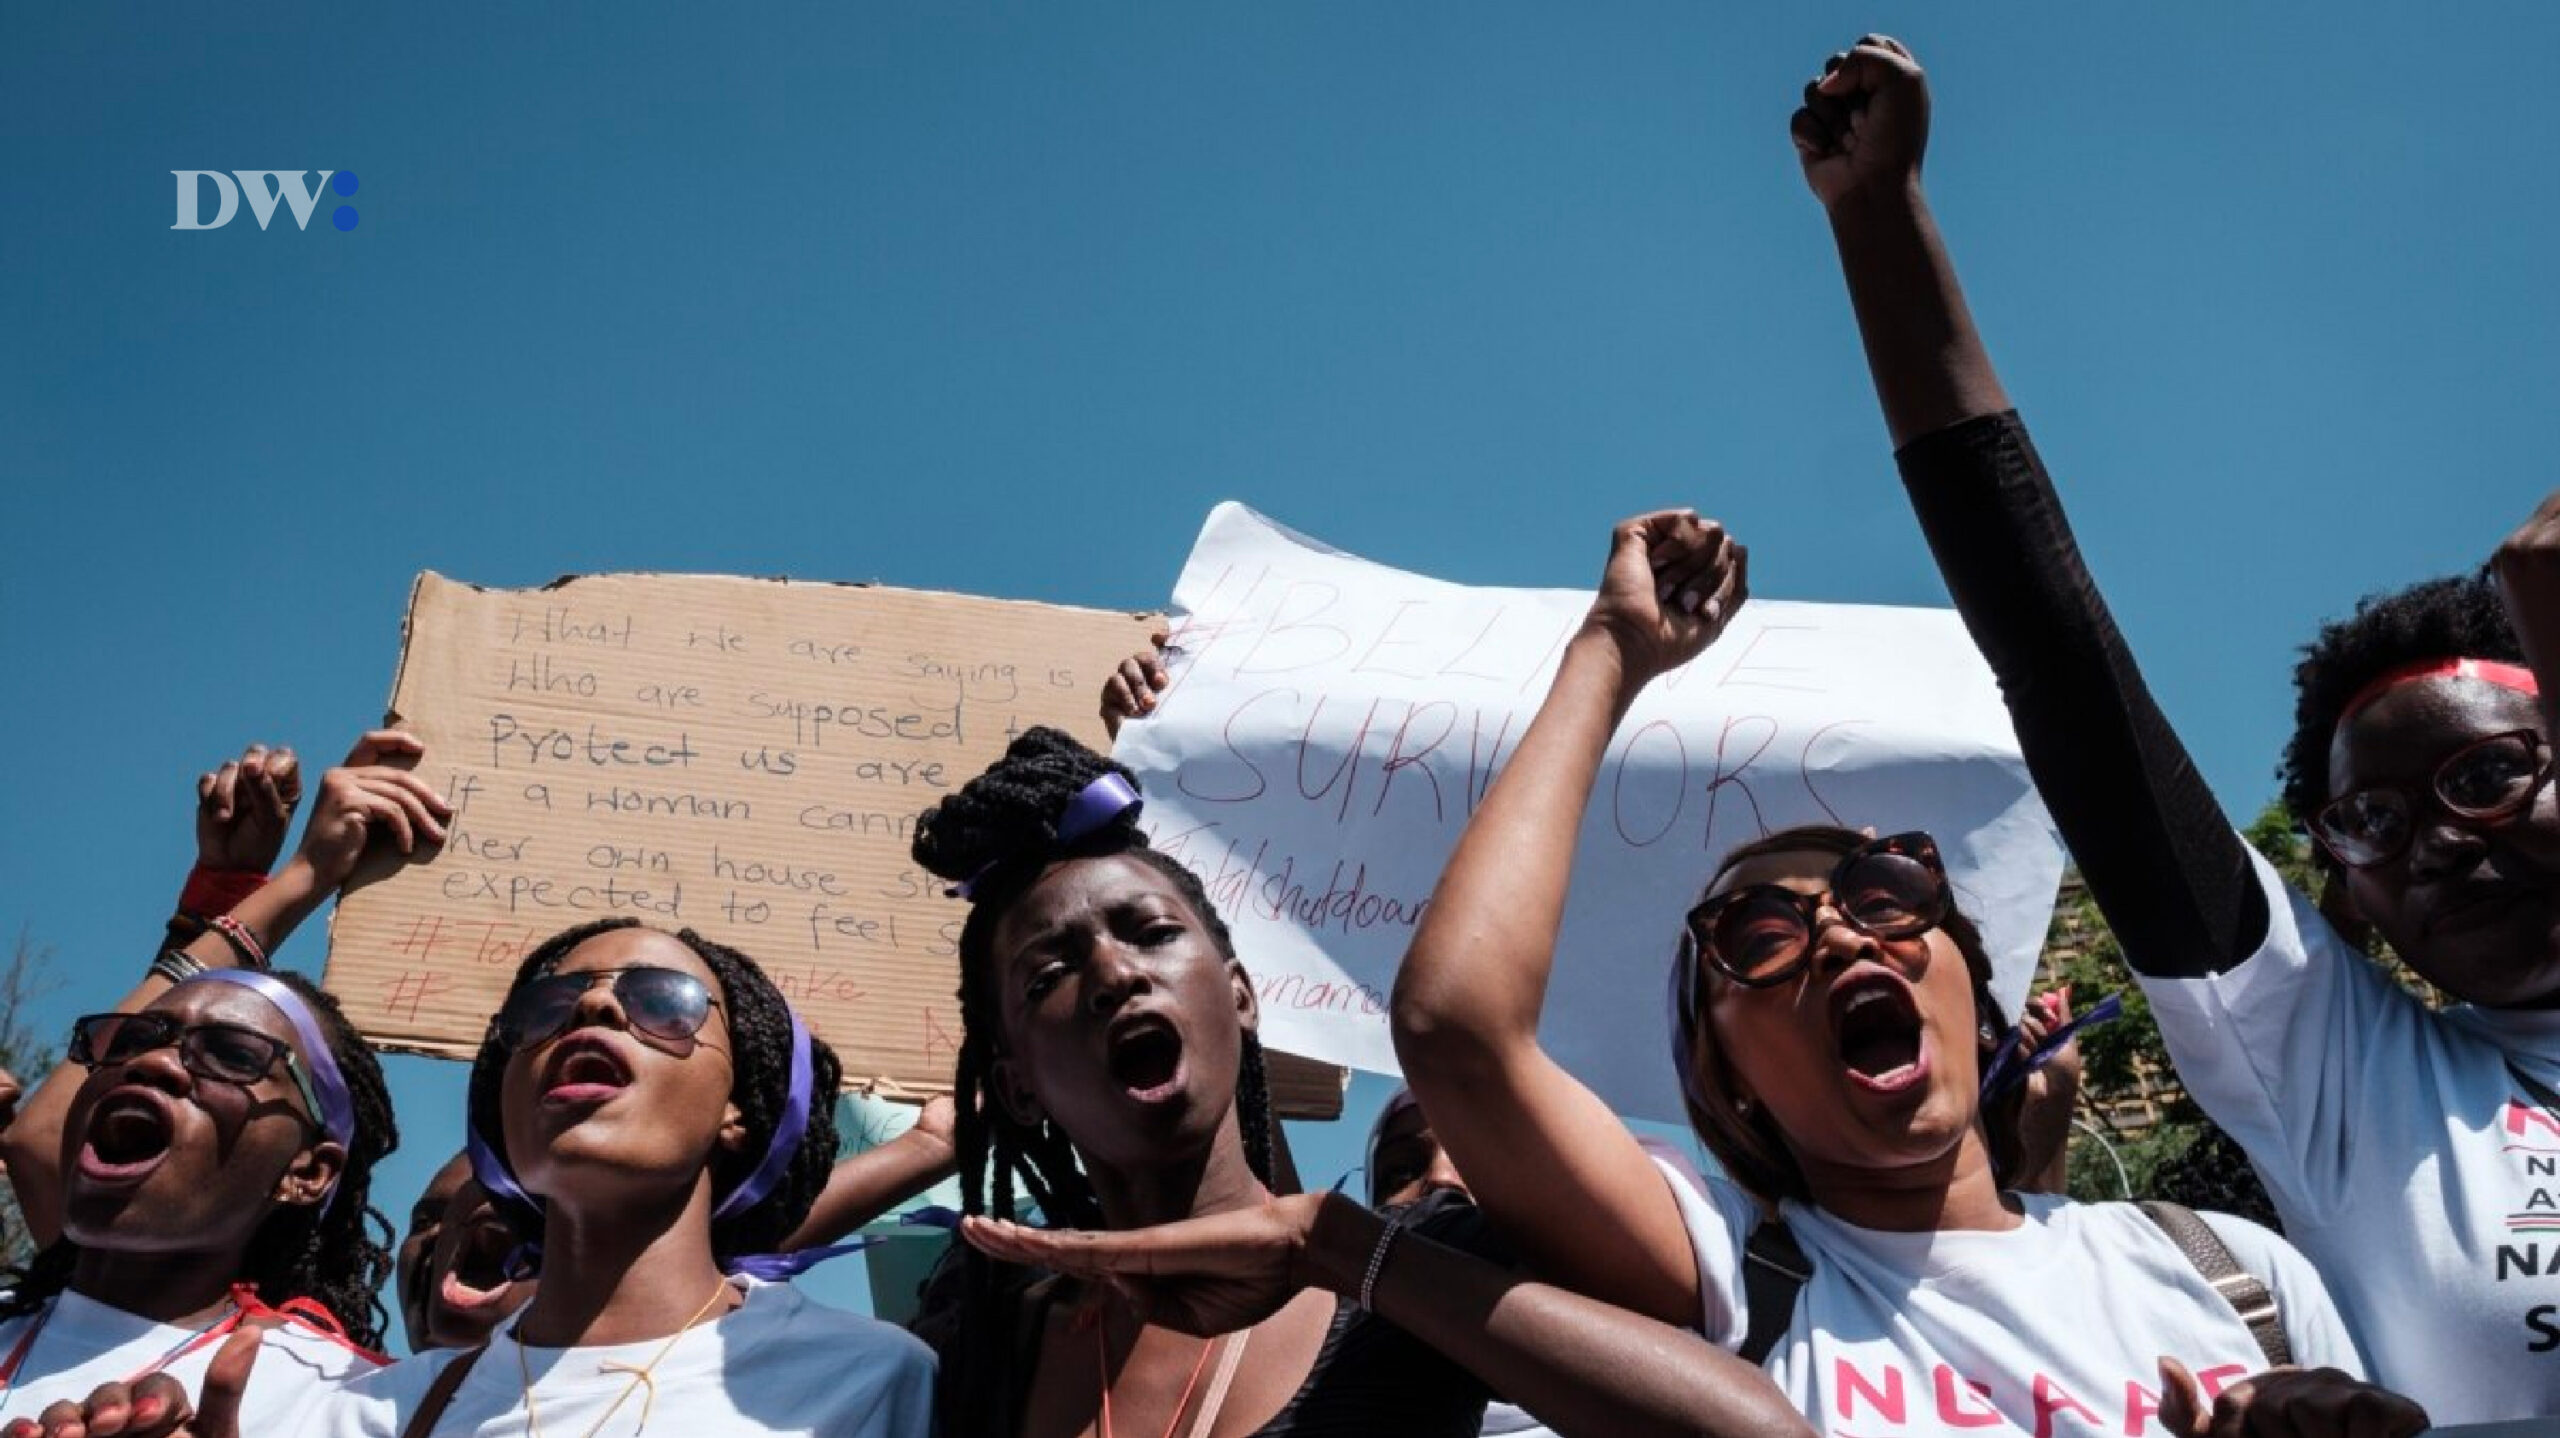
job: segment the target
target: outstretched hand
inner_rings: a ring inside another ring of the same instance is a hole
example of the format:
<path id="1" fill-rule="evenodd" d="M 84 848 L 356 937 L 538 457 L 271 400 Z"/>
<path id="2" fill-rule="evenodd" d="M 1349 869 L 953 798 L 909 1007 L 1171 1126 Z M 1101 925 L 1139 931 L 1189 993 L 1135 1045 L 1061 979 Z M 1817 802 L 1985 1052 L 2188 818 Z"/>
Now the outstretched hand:
<path id="1" fill-rule="evenodd" d="M 962 1221 L 962 1237 L 990 1257 L 1108 1285 L 1130 1300 L 1143 1321 L 1204 1338 L 1248 1328 L 1273 1315 L 1314 1281 L 1305 1255 L 1326 1195 L 1296 1195 L 1273 1199 L 1257 1207 L 1128 1231 L 1039 1230 L 973 1216 Z"/>
<path id="2" fill-rule="evenodd" d="M 272 868 L 281 851 L 303 792 L 298 758 L 290 748 L 272 749 L 253 743 L 240 756 L 198 776 L 196 811 L 197 866 L 202 869 L 263 874 Z"/>
<path id="3" fill-rule="evenodd" d="M 325 887 L 338 888 L 354 876 L 369 847 L 406 857 L 415 855 L 421 845 L 440 845 L 446 836 L 443 822 L 453 816 L 450 804 L 412 770 L 424 751 L 418 740 L 402 731 L 388 729 L 369 732 L 358 741 L 343 764 L 325 773 L 299 852 Z"/>
<path id="4" fill-rule="evenodd" d="M 1809 186 L 1827 210 L 1835 210 L 1847 199 L 1903 194 L 1918 183 L 1927 144 L 1931 99 L 1924 72 L 1907 47 L 1888 37 L 1870 34 L 1826 61 L 1824 72 L 1806 85 L 1789 129 Z"/>
<path id="5" fill-rule="evenodd" d="M 1622 522 L 1613 531 L 1611 550 L 1587 623 L 1612 635 L 1628 662 L 1632 679 L 1648 680 L 1691 660 L 1718 637 L 1748 596 L 1747 548 L 1731 539 L 1721 525 L 1700 518 L 1693 509 L 1655 512 Z"/>
<path id="6" fill-rule="evenodd" d="M 2276 1367 L 2230 1386 L 2208 1404 L 2195 1377 L 2176 1359 L 2164 1356 L 2158 1363 L 2163 1384 L 2160 1422 L 2179 1438 L 2284 1438 L 2315 1434 L 2330 1438 L 2403 1438 L 2423 1431 L 2430 1423 L 2425 1411 L 2409 1399 L 2331 1368 Z"/>
<path id="7" fill-rule="evenodd" d="M 265 1333 L 278 1319 L 262 1315 L 248 1319 L 228 1338 L 209 1365 L 200 1395 L 192 1401 L 181 1382 L 165 1372 L 155 1372 L 131 1383 L 113 1382 L 98 1386 L 85 1401 L 58 1400 L 33 1418 L 19 1418 L 0 1430 L 0 1438 L 240 1438 L 239 1415 L 242 1398 Z"/>

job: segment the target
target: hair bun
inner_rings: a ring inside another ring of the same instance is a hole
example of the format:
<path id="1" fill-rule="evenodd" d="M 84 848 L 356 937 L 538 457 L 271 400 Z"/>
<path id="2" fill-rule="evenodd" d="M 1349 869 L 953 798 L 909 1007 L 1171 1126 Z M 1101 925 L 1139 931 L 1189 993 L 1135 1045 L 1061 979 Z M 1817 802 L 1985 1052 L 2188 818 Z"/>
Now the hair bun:
<path id="1" fill-rule="evenodd" d="M 956 883 L 972 879 L 990 866 L 1021 855 L 1044 854 L 1056 846 L 1058 823 L 1076 795 L 1103 774 L 1116 774 L 1136 785 L 1135 774 L 1059 729 L 1037 725 L 1015 739 L 1001 758 L 955 793 L 919 816 L 910 851 L 915 862 L 937 876 Z M 1115 821 L 1113 828 L 1135 829 L 1134 812 Z"/>

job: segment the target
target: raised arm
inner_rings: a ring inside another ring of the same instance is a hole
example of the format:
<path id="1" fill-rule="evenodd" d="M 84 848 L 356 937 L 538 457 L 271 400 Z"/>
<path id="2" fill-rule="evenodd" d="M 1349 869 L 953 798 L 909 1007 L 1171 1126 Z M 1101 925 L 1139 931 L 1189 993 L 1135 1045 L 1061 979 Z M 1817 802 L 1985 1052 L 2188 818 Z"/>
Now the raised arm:
<path id="1" fill-rule="evenodd" d="M 891 1209 L 932 1187 L 957 1171 L 953 1138 L 955 1110 L 951 1097 L 939 1095 L 925 1104 L 914 1126 L 877 1147 L 839 1162 L 801 1225 L 781 1245 L 785 1251 L 814 1247 L 842 1240 Z"/>
<path id="2" fill-rule="evenodd" d="M 450 807 L 425 782 L 408 771 L 422 751 L 414 737 L 387 729 L 365 735 L 342 765 L 326 774 L 300 848 L 273 879 L 240 899 L 228 915 L 269 955 L 356 873 L 369 845 L 390 855 L 389 863 L 442 842 Z M 0 1139 L 0 1161 L 5 1163 L 33 1243 L 50 1245 L 60 1233 L 64 1121 L 87 1071 L 66 1059 L 44 1077 Z M 239 966 L 245 959 L 232 939 L 209 927 L 176 952 L 206 969 Z M 113 1006 L 116 1012 L 139 1012 L 173 984 L 157 963 L 142 981 Z M 200 806 L 211 792 L 200 784 Z"/>
<path id="3" fill-rule="evenodd" d="M 2534 514 L 2502 544 L 2491 562 L 2506 610 L 2538 685 L 2546 739 L 2560 745 L 2560 491 L 2555 491 L 2543 501 Z"/>
<path id="4" fill-rule="evenodd" d="M 1618 525 L 1594 609 L 1566 650 L 1543 707 L 1462 835 L 1404 960 L 1392 1000 L 1392 1033 L 1407 1080 L 1477 1200 L 1537 1274 L 1666 1322 L 1695 1324 L 1701 1307 L 1695 1261 L 1675 1200 L 1658 1170 L 1603 1101 L 1543 1052 L 1536 1035 L 1567 894 L 1577 833 L 1609 738 L 1644 684 L 1703 650 L 1746 597 L 1746 555 L 1717 527 L 1683 510 L 1649 515 Z"/>
<path id="5" fill-rule="evenodd" d="M 2055 492 L 1988 359 L 1920 186 L 1931 104 L 1921 67 L 1898 42 L 1871 35 L 1832 60 L 1808 88 L 1791 130 L 1809 184 L 1828 215 L 1869 363 L 1911 501 L 1959 611 L 2000 683 L 2031 773 L 2132 966 L 2147 975 L 2194 976 L 2234 967 L 2257 949 L 2267 930 L 2267 906 L 2248 854 L 2152 697 L 2077 548 Z"/>
<path id="6" fill-rule="evenodd" d="M 1616 1437 L 1807 1434 L 1806 1424 L 1762 1372 L 1694 1334 L 1520 1275 L 1410 1232 L 1387 1234 L 1388 1220 L 1339 1195 L 1301 1195 L 1242 1210 L 1147 1229 L 1093 1233 L 1028 1229 L 973 1217 L 963 1223 L 968 1241 L 1000 1259 L 1114 1284 L 1136 1295 L 1150 1321 L 1205 1335 L 1247 1328 L 1309 1285 L 1360 1301 L 1562 1434 Z"/>

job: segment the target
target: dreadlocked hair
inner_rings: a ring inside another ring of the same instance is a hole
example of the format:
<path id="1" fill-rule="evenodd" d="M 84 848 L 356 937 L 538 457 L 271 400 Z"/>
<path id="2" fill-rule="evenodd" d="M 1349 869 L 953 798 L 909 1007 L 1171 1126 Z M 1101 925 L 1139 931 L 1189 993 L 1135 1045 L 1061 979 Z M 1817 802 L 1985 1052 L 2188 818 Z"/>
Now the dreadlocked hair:
<path id="1" fill-rule="evenodd" d="M 370 1177 L 378 1162 L 397 1147 L 398 1137 L 389 1091 L 375 1050 L 348 1022 L 334 997 L 291 972 L 275 971 L 270 976 L 290 988 L 312 1011 L 349 1093 L 355 1126 L 331 1197 L 310 1205 L 278 1205 L 254 1230 L 240 1257 L 236 1282 L 247 1285 L 269 1307 L 304 1298 L 326 1307 L 350 1341 L 367 1350 L 380 1350 L 388 1319 L 378 1295 L 394 1264 L 392 1226 L 370 1203 Z M 0 1319 L 35 1314 L 68 1287 L 81 1252 L 78 1242 L 60 1237 L 25 1265 L 0 1277 L 10 1290 L 0 1300 Z"/>
<path id="2" fill-rule="evenodd" d="M 918 819 L 911 852 L 916 863 L 941 878 L 970 885 L 972 905 L 959 939 L 962 1037 L 954 1072 L 955 1145 L 964 1213 L 1018 1219 L 1020 1198 L 1027 1197 L 1051 1226 L 1094 1228 L 1104 1223 L 1100 1207 L 1067 1133 L 1047 1118 L 1032 1126 L 1015 1121 L 993 1090 L 992 1075 L 1003 1050 L 992 939 L 996 923 L 1052 863 L 1068 858 L 1124 856 L 1151 866 L 1170 882 L 1226 960 L 1235 961 L 1234 939 L 1196 873 L 1151 846 L 1132 810 L 1067 843 L 1057 829 L 1075 795 L 1106 774 L 1137 784 L 1134 773 L 1057 729 L 1041 726 L 1022 733 L 996 763 Z M 941 1404 L 946 1430 L 958 1438 L 1013 1432 L 1020 1397 L 1016 1326 L 1001 1310 L 1018 1297 L 1025 1275 L 963 1246 L 957 1333 L 941 1367 Z M 1243 1032 L 1234 1103 L 1249 1166 L 1264 1183 L 1272 1183 L 1274 1134 L 1264 1053 L 1254 1033 Z"/>
<path id="3" fill-rule="evenodd" d="M 1767 1104 L 1743 1105 L 1709 1014 L 1692 1000 L 1709 965 L 1684 932 L 1673 972 L 1671 1007 L 1674 1053 L 1680 1067 L 1684 1102 L 1693 1130 L 1738 1186 L 1769 1202 L 1788 1197 L 1810 1202 L 1810 1185 Z M 1806 825 L 1778 831 L 1727 851 L 1701 892 L 1710 895 L 1724 875 L 1746 861 L 1772 854 L 1809 852 L 1843 856 L 1871 841 L 1865 833 L 1832 825 Z M 1936 927 L 1951 939 L 1966 962 L 1986 1064 L 1992 1042 L 2009 1027 L 1992 990 L 1993 965 L 1977 927 L 1951 904 Z M 2018 1109 L 2025 1095 L 2021 1086 L 1983 1105 L 1976 1120 L 1983 1125 L 1996 1181 L 2004 1186 L 2019 1179 Z"/>
<path id="4" fill-rule="evenodd" d="M 746 1140 L 737 1150 L 715 1149 L 711 1162 L 715 1194 L 724 1196 L 754 1173 L 777 1131 L 789 1093 L 793 1042 L 788 1001 L 765 972 L 747 955 L 686 928 L 668 933 L 625 916 L 591 922 L 555 934 L 526 956 L 508 992 L 554 972 L 572 951 L 592 937 L 617 930 L 648 927 L 687 946 L 717 978 L 732 1052 L 732 1097 L 745 1123 Z M 831 1174 L 838 1144 L 833 1102 L 842 1073 L 834 1050 L 813 1034 L 811 1098 L 804 1134 L 779 1183 L 755 1206 L 713 1221 L 711 1244 L 716 1259 L 774 1251 L 802 1223 Z M 503 1147 L 502 1088 L 510 1053 L 498 1042 L 494 1020 L 473 1063 L 468 1092 L 469 1123 L 514 1174 L 522 1171 Z M 520 1240 L 539 1244 L 543 1227 L 542 1211 L 507 1202 L 503 1207 Z"/>
<path id="5" fill-rule="evenodd" d="M 2399 667 L 2435 659 L 2478 658 L 2522 663 L 2521 645 L 2485 572 L 2433 579 L 2390 593 L 2364 597 L 2348 617 L 2325 624 L 2303 651 L 2295 670 L 2296 697 L 2295 728 L 2277 769 L 2287 810 L 2304 824 L 2332 799 L 2328 756 L 2346 706 L 2372 681 Z M 2314 847 L 2323 865 L 2331 862 L 2325 850 Z"/>

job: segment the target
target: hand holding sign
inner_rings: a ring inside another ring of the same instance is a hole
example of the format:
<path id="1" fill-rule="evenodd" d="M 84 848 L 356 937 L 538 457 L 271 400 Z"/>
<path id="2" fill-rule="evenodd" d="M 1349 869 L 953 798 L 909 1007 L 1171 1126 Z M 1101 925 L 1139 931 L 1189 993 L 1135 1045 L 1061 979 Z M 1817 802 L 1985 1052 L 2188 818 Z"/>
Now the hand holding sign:
<path id="1" fill-rule="evenodd" d="M 417 739 L 397 729 L 372 730 L 358 741 L 343 764 L 326 772 L 299 854 L 324 889 L 339 888 L 355 875 L 369 848 L 380 854 L 394 849 L 403 859 L 416 855 L 422 845 L 440 845 L 446 836 L 443 821 L 453 816 L 450 804 L 411 769 L 425 751 Z"/>

